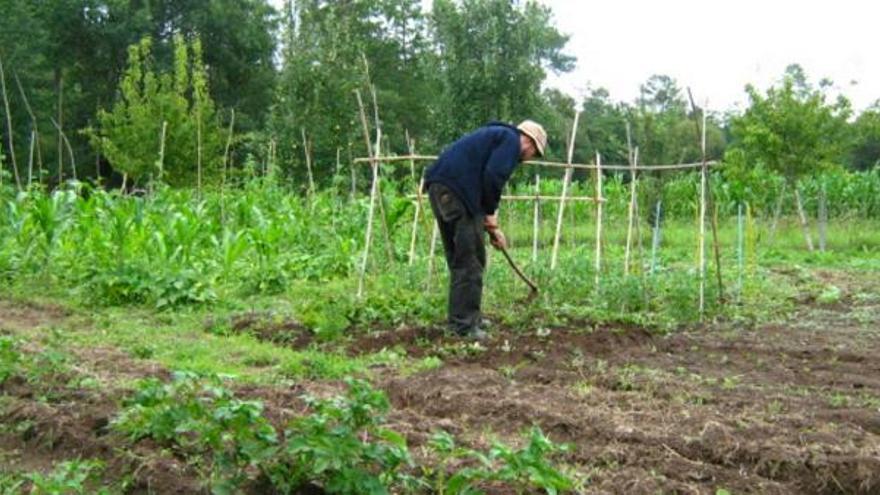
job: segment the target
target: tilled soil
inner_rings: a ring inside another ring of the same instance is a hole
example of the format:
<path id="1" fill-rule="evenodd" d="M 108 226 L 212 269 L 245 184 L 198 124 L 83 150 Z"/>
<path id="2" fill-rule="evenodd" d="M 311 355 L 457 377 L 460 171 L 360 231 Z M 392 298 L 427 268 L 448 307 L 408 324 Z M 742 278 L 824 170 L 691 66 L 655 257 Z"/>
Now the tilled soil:
<path id="1" fill-rule="evenodd" d="M 662 337 L 639 328 L 607 326 L 551 329 L 525 333 L 499 331 L 481 348 L 459 344 L 430 329 L 404 329 L 361 339 L 353 348 L 366 352 L 383 347 L 405 348 L 411 355 L 444 355 L 444 367 L 413 376 L 386 375 L 380 382 L 393 400 L 395 427 L 406 432 L 416 446 L 436 429 L 444 429 L 480 444 L 488 432 L 508 441 L 535 423 L 555 441 L 569 443 L 575 448 L 566 461 L 589 478 L 586 493 L 714 493 L 723 487 L 733 493 L 880 493 L 880 301 L 870 297 L 823 307 L 806 307 L 787 322 L 742 331 L 724 323 Z"/>
<path id="2" fill-rule="evenodd" d="M 832 304 L 804 306 L 789 320 L 745 330 L 727 322 L 661 336 L 640 327 L 582 324 L 524 332 L 495 328 L 490 341 L 479 346 L 452 338 L 433 328 L 404 328 L 363 335 L 347 345 L 354 355 L 395 347 L 414 357 L 439 356 L 444 365 L 433 370 L 405 376 L 395 369 L 374 369 L 374 379 L 393 401 L 389 427 L 405 434 L 415 457 L 427 455 L 422 448 L 433 431 L 446 430 L 471 447 L 487 447 L 494 438 L 516 444 L 528 428 L 536 424 L 555 441 L 569 443 L 573 448 L 562 460 L 586 479 L 585 493 L 714 493 L 722 487 L 732 493 L 880 493 L 880 298 L 876 286 L 849 289 L 845 298 Z M 90 349 L 77 355 L 93 382 L 91 388 L 57 387 L 47 392 L 13 379 L 0 390 L 4 398 L 0 421 L 7 426 L 0 437 L 0 465 L 22 470 L 45 469 L 57 460 L 96 457 L 107 461 L 109 473 L 132 475 L 132 493 L 205 493 L 195 468 L 147 441 L 133 445 L 109 431 L 108 423 L 118 409 L 120 393 L 112 388 L 113 375 L 168 377 L 166 371 L 114 349 Z M 237 394 L 265 402 L 265 414 L 277 428 L 306 411 L 301 394 L 328 395 L 343 389 L 338 382 L 302 382 L 292 389 L 245 386 Z M 58 308 L 0 302 L 0 330 L 12 331 L 62 322 L 67 315 Z M 280 319 L 276 322 L 285 333 L 277 344 L 298 347 L 308 340 L 296 322 Z M 272 341 L 272 326 L 265 317 L 252 317 L 261 324 L 257 335 Z M 230 322 L 233 331 L 248 330 L 250 320 Z"/>

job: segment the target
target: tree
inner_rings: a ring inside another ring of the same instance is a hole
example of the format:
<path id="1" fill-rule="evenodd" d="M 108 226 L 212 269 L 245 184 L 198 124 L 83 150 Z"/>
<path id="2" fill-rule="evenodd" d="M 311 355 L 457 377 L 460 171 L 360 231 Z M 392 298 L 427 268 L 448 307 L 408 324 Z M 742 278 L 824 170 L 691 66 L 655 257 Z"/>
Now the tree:
<path id="1" fill-rule="evenodd" d="M 442 84 L 442 93 L 434 97 L 435 119 L 439 121 L 441 137 L 445 140 L 456 136 L 491 119 L 515 121 L 534 116 L 540 106 L 540 87 L 548 70 L 564 72 L 573 69 L 574 58 L 562 53 L 568 37 L 563 35 L 552 25 L 550 9 L 532 1 L 522 3 L 505 0 L 468 0 L 458 3 L 448 0 L 434 1 L 431 23 L 438 63 L 437 71 Z"/>
<path id="2" fill-rule="evenodd" d="M 731 122 L 731 131 L 734 142 L 733 149 L 742 150 L 747 161 L 751 163 L 759 162 L 782 175 L 792 184 L 800 177 L 818 172 L 822 167 L 842 163 L 847 146 L 847 120 L 851 113 L 850 102 L 841 97 L 832 103 L 827 102 L 824 88 L 814 88 L 808 82 L 802 68 L 794 64 L 786 69 L 781 86 L 769 88 L 764 95 L 751 85 L 746 88 L 751 103 L 742 116 L 734 118 Z"/>
<path id="3" fill-rule="evenodd" d="M 858 170 L 867 170 L 873 168 L 880 167 L 880 99 L 874 105 L 860 114 L 852 125 L 854 138 L 849 158 L 849 162 L 852 168 Z"/>
<path id="4" fill-rule="evenodd" d="M 847 120 L 851 113 L 850 102 L 841 96 L 833 103 L 826 102 L 826 91 L 830 84 L 824 80 L 817 89 L 810 84 L 802 68 L 797 65 L 791 65 L 786 70 L 780 87 L 770 87 L 764 96 L 751 85 L 746 87 L 750 100 L 750 105 L 743 115 L 732 120 L 731 127 L 734 144 L 728 151 L 727 161 L 731 167 L 763 166 L 784 176 L 787 185 L 794 191 L 798 211 L 808 248 L 812 251 L 812 242 L 797 183 L 798 179 L 843 162 L 849 141 Z M 744 175 L 732 169 L 731 174 Z"/>
<path id="5" fill-rule="evenodd" d="M 129 62 L 120 84 L 120 97 L 109 112 L 102 110 L 98 113 L 99 129 L 89 131 L 93 144 L 117 170 L 127 175 L 137 183 L 151 178 L 163 180 L 173 185 L 193 185 L 201 183 L 203 173 L 208 182 L 216 181 L 225 139 L 224 131 L 217 117 L 210 97 L 200 40 L 186 43 L 181 35 L 175 38 L 175 65 L 173 71 L 156 72 L 152 58 L 152 39 L 146 38 L 129 48 Z M 163 143 L 163 122 L 167 124 Z"/>
<path id="6" fill-rule="evenodd" d="M 437 93 L 426 60 L 429 56 L 421 4 L 418 0 L 356 0 L 348 2 L 310 0 L 286 4 L 284 19 L 284 59 L 269 131 L 280 143 L 288 143 L 280 151 L 286 162 L 293 164 L 292 174 L 301 178 L 306 174 L 300 137 L 304 129 L 313 146 L 316 177 L 320 180 L 329 178 L 334 173 L 337 148 L 365 155 L 363 138 L 354 91 L 360 90 L 369 108 L 372 88 L 376 89 L 383 132 L 394 152 L 406 151 L 405 133 L 419 137 L 423 147 L 434 123 L 428 117 L 428 95 Z M 371 123 L 373 113 L 368 107 Z"/>

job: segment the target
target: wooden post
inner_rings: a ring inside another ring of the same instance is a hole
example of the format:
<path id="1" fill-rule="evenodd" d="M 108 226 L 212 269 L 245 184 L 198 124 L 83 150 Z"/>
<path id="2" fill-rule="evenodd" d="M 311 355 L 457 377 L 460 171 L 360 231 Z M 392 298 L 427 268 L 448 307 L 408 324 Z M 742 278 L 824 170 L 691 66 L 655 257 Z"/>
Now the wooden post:
<path id="1" fill-rule="evenodd" d="M 597 225 L 596 236 L 595 259 L 595 285 L 598 287 L 600 283 L 601 260 L 602 248 L 601 250 L 602 236 L 603 202 L 602 189 L 602 181 L 603 179 L 601 161 L 601 157 L 597 150 L 596 155 L 596 197 Z"/>
<path id="2" fill-rule="evenodd" d="M 36 156 L 36 161 L 38 165 L 38 169 L 37 173 L 39 182 L 42 175 L 42 158 L 39 144 L 40 140 L 39 130 L 36 117 L 34 113 L 18 76 L 17 71 L 13 70 L 14 77 L 20 95 L 24 104 L 26 110 L 31 120 L 31 142 L 29 155 L 28 176 L 28 185 L 32 184 L 33 176 L 33 168 L 34 156 Z"/>
<path id="3" fill-rule="evenodd" d="M 707 208 L 711 207 L 713 213 L 711 219 L 711 223 L 716 270 L 716 275 L 718 287 L 718 302 L 723 304 L 724 300 L 724 294 L 720 248 L 717 223 L 717 208 L 714 202 L 712 191 L 710 187 L 706 191 Z M 708 107 L 708 99 L 701 110 L 702 118 L 702 126 L 695 120 L 696 126 L 701 144 L 703 176 L 705 174 L 708 181 L 708 170 L 706 138 L 707 128 L 706 126 L 707 120 L 706 108 Z M 693 97 L 689 87 L 688 94 L 695 118 L 697 108 L 694 103 Z"/>
<path id="4" fill-rule="evenodd" d="M 2 59 L 0 59 L 0 87 L 2 87 L 2 95 L 5 109 L 7 133 L 9 152 L 15 180 L 19 191 L 22 187 L 16 160 L 16 155 L 14 145 L 14 130 L 12 124 L 10 108 L 6 89 L 5 78 L 5 74 L 3 68 Z M 0 178 L 0 184 L 2 184 L 2 178 Z M 2 177 L 2 173 L 0 173 L 0 177 Z"/>
<path id="5" fill-rule="evenodd" d="M 565 201 L 571 179 L 573 168 L 567 168 L 564 176 L 562 193 L 559 202 L 556 230 L 554 238 L 553 250 L 551 260 L 551 270 L 555 270 L 558 257 L 558 252 L 564 215 Z M 573 162 L 573 153 L 580 112 L 576 111 L 568 144 L 567 163 L 570 166 Z"/>
<path id="6" fill-rule="evenodd" d="M 334 173 L 333 183 L 333 187 L 334 197 L 338 198 L 339 191 L 338 187 L 341 182 L 340 176 L 341 164 L 341 148 L 337 146 L 336 153 L 336 161 Z"/>
<path id="7" fill-rule="evenodd" d="M 699 208 L 699 230 L 698 247 L 699 253 L 698 257 L 699 295 L 699 310 L 701 321 L 703 317 L 705 309 L 705 232 L 706 210 L 706 191 L 707 169 L 705 166 L 700 169 Z"/>
<path id="8" fill-rule="evenodd" d="M 357 180 L 356 175 L 356 166 L 353 160 L 352 161 L 351 143 L 349 143 L 348 150 L 350 171 L 351 175 L 351 180 L 350 187 L 351 185 L 350 194 L 350 201 L 354 201 L 356 194 L 356 184 Z"/>
<path id="9" fill-rule="evenodd" d="M 657 200 L 655 211 L 654 228 L 652 238 L 651 264 L 650 271 L 652 275 L 655 273 L 657 264 L 657 254 L 659 250 L 661 239 L 660 215 L 661 211 L 661 200 Z"/>
<path id="10" fill-rule="evenodd" d="M 360 270 L 357 296 L 359 299 L 363 297 L 364 287 L 364 282 L 369 254 L 369 250 L 372 238 L 373 220 L 377 193 L 378 179 L 378 164 L 372 150 L 372 146 L 369 137 L 369 132 L 362 99 L 359 90 L 355 90 L 360 110 L 360 115 L 366 141 L 368 153 L 371 159 L 371 166 L 373 178 L 370 195 L 370 199 L 362 260 Z"/>
<path id="11" fill-rule="evenodd" d="M 434 267 L 435 256 L 437 240 L 439 235 L 439 227 L 436 222 L 434 224 L 429 252 L 428 265 L 428 276 L 426 286 L 426 290 L 430 289 L 432 282 Z"/>
<path id="12" fill-rule="evenodd" d="M 50 119 L 55 126 L 59 132 L 62 139 L 62 144 L 66 145 L 71 163 L 72 174 L 74 180 L 77 180 L 77 171 L 76 166 L 75 159 L 72 148 L 65 134 L 62 130 L 60 124 L 53 119 Z"/>
<path id="13" fill-rule="evenodd" d="M 821 183 L 819 193 L 818 217 L 819 223 L 818 227 L 819 243 L 819 249 L 822 253 L 826 251 L 827 227 L 827 205 L 826 184 L 824 179 L 820 179 Z"/>
<path id="14" fill-rule="evenodd" d="M 769 236 L 771 241 L 775 238 L 775 235 L 777 230 L 777 226 L 781 213 L 784 198 L 788 181 L 787 180 L 783 182 L 775 207 L 774 213 Z"/>
<path id="15" fill-rule="evenodd" d="M 624 276 L 629 275 L 630 271 L 630 259 L 632 248 L 632 242 L 634 222 L 636 198 L 637 173 L 636 168 L 636 158 L 639 150 L 630 151 L 630 198 L 628 212 L 628 223 L 625 249 L 624 268 Z"/>
<path id="16" fill-rule="evenodd" d="M 417 237 L 418 227 L 421 212 L 423 205 L 423 196 L 422 192 L 424 185 L 424 172 L 417 185 L 416 196 L 416 202 L 412 228 L 411 237 L 409 257 L 409 263 L 410 267 L 414 263 L 415 255 L 415 249 Z M 415 155 L 415 142 L 410 137 L 407 130 L 406 137 L 407 145 L 410 155 Z M 414 181 L 415 173 L 415 168 L 414 161 L 410 159 L 410 164 L 411 176 Z"/>
<path id="17" fill-rule="evenodd" d="M 417 200 L 415 204 L 415 208 L 412 226 L 409 255 L 409 265 L 412 266 L 415 258 L 415 251 L 417 236 L 419 220 L 422 204 L 422 189 L 424 185 L 424 176 L 422 176 L 418 185 L 417 196 Z"/>
<path id="18" fill-rule="evenodd" d="M 379 214 L 385 240 L 386 249 L 386 253 L 389 263 L 394 260 L 393 250 L 393 246 L 387 221 L 387 217 L 384 204 L 384 196 L 381 190 L 381 184 L 377 184 Z M 374 156 L 378 159 L 381 154 L 382 133 L 379 115 L 377 97 L 375 85 L 370 84 L 370 88 L 374 113 L 374 119 L 376 131 L 376 139 L 374 148 L 375 154 Z M 365 55 L 362 53 L 366 70 L 367 82 L 369 82 L 369 67 Z M 377 164 L 376 176 L 378 180 L 378 161 Z"/>
<path id="19" fill-rule="evenodd" d="M 558 206 L 556 228 L 554 236 L 553 246 L 551 260 L 551 270 L 555 270 L 557 264 L 562 225 L 566 198 L 572 173 L 572 169 L 567 169 L 564 175 L 562 192 L 559 201 Z"/>
<path id="20" fill-rule="evenodd" d="M 167 125 L 167 121 L 163 121 L 161 130 L 160 139 L 160 144 L 158 169 L 158 180 L 162 180 L 164 172 L 165 143 L 166 139 Z"/>
<path id="21" fill-rule="evenodd" d="M 537 263 L 539 237 L 540 215 L 540 171 L 536 168 L 535 185 L 534 210 L 533 219 L 533 232 L 532 259 L 533 263 Z"/>
<path id="22" fill-rule="evenodd" d="M 407 144 L 407 147 L 411 156 L 415 155 L 414 151 L 414 141 L 409 134 L 408 129 L 405 129 L 405 140 Z M 416 179 L 414 160 L 410 159 L 409 162 L 411 179 L 415 183 Z"/>
<path id="23" fill-rule="evenodd" d="M 312 170 L 311 157 L 311 147 L 310 143 L 307 139 L 306 133 L 304 127 L 301 130 L 304 151 L 307 169 L 307 173 L 309 184 L 308 190 L 308 194 L 310 201 L 313 196 L 315 192 L 315 184 Z"/>
<path id="24" fill-rule="evenodd" d="M 36 131 L 32 128 L 30 139 L 29 153 L 28 168 L 28 179 L 27 183 L 29 187 L 32 182 L 33 176 L 33 170 L 34 154 L 36 135 Z"/>
<path id="25" fill-rule="evenodd" d="M 738 203 L 737 228 L 737 254 L 738 270 L 737 293 L 737 301 L 740 302 L 742 294 L 743 286 L 744 258 L 744 228 L 743 207 L 742 203 Z"/>
<path id="26" fill-rule="evenodd" d="M 800 193 L 796 183 L 794 188 L 797 210 L 807 246 L 809 251 L 813 253 L 814 248 L 809 227 L 804 210 Z"/>

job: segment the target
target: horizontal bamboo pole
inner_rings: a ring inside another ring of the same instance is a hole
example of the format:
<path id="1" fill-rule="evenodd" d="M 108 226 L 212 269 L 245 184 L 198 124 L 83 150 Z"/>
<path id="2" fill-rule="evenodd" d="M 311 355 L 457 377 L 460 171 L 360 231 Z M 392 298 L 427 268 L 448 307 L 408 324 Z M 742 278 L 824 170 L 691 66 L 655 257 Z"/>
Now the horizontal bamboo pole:
<path id="1" fill-rule="evenodd" d="M 356 158 L 353 163 L 369 163 L 373 160 L 385 163 L 390 163 L 404 161 L 432 161 L 437 159 L 437 156 L 423 155 L 404 155 L 400 156 L 393 156 L 370 158 Z M 638 171 L 680 170 L 693 169 L 699 169 L 704 165 L 701 163 L 691 163 L 687 164 L 661 165 L 640 165 L 637 167 Z M 594 164 L 568 164 L 557 162 L 535 161 L 525 161 L 523 165 L 536 165 L 567 169 L 576 169 L 593 170 L 598 167 Z M 620 170 L 629 171 L 632 167 L 629 165 L 606 165 L 602 164 L 602 170 Z M 716 161 L 710 161 L 705 164 L 708 166 L 718 166 L 722 164 Z"/>
<path id="2" fill-rule="evenodd" d="M 592 197 L 577 197 L 567 196 L 563 198 L 560 196 L 548 196 L 526 195 L 502 195 L 500 199 L 515 201 L 534 201 L 538 200 L 557 201 L 563 200 L 569 201 L 596 202 L 596 199 Z M 418 196 L 412 194 L 405 196 L 411 200 L 417 200 Z M 604 198 L 598 201 L 601 202 L 606 202 Z"/>

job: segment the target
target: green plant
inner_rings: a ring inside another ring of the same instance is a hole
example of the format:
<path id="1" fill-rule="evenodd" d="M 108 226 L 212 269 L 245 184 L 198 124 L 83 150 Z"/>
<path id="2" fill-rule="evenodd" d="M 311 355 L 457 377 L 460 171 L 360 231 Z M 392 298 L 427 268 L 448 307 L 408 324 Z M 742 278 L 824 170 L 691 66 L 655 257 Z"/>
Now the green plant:
<path id="1" fill-rule="evenodd" d="M 437 432 L 431 438 L 429 446 L 439 458 L 438 467 L 425 469 L 430 484 L 436 493 L 443 494 L 467 495 L 482 493 L 478 486 L 486 482 L 501 482 L 521 493 L 526 493 L 537 488 L 551 495 L 566 492 L 575 488 L 577 483 L 572 477 L 556 468 L 551 461 L 551 456 L 569 451 L 567 446 L 554 444 L 536 425 L 530 430 L 527 445 L 519 450 L 497 441 L 487 453 L 456 446 L 454 438 L 446 432 Z M 448 468 L 453 461 L 471 464 L 450 474 Z"/>
<path id="2" fill-rule="evenodd" d="M 25 476 L 33 484 L 30 493 L 34 495 L 67 495 L 90 494 L 105 494 L 110 493 L 105 489 L 94 490 L 93 484 L 97 482 L 104 464 L 95 460 L 78 460 L 62 462 L 47 474 L 32 473 Z"/>
<path id="3" fill-rule="evenodd" d="M 155 379 L 148 379 L 141 383 L 133 397 L 127 401 L 126 407 L 114 423 L 117 428 L 135 440 L 148 437 L 182 449 L 187 455 L 210 454 L 212 462 L 210 466 L 212 490 L 216 493 L 232 493 L 247 477 L 247 468 L 259 466 L 274 455 L 277 442 L 276 432 L 262 415 L 262 403 L 255 401 L 242 401 L 234 398 L 231 392 L 222 386 L 221 377 L 201 377 L 192 373 L 177 372 L 172 383 L 165 384 Z"/>
<path id="4" fill-rule="evenodd" d="M 280 451 L 281 458 L 272 475 L 273 484 L 287 494 L 306 483 L 319 483 L 328 493 L 345 494 L 388 494 L 390 487 L 408 482 L 401 469 L 412 465 L 404 438 L 396 432 L 382 427 L 389 405 L 384 393 L 372 389 L 367 382 L 349 378 L 346 382 L 348 389 L 347 396 L 322 400 L 309 398 L 308 402 L 314 413 L 293 421 L 285 433 L 286 440 Z"/>
<path id="5" fill-rule="evenodd" d="M 0 385 L 10 378 L 20 373 L 21 359 L 21 354 L 18 341 L 14 337 L 7 335 L 0 335 Z"/>

